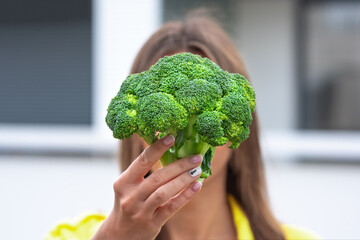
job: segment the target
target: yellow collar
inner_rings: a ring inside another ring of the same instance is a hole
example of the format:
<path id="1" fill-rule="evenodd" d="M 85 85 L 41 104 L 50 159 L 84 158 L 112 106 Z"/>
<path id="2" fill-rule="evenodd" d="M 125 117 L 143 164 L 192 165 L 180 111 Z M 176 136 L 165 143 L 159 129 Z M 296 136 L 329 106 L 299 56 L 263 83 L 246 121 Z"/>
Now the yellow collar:
<path id="1" fill-rule="evenodd" d="M 238 204 L 235 199 L 232 195 L 228 195 L 228 199 L 231 209 L 235 226 L 236 227 L 237 235 L 237 239 L 240 240 L 245 240 L 243 239 L 249 240 L 253 240 L 254 238 L 249 222 L 246 216 L 241 208 Z"/>
<path id="2" fill-rule="evenodd" d="M 237 234 L 237 240 L 255 240 L 248 220 L 246 216 L 240 206 L 232 195 L 228 195 L 228 199 L 231 209 L 233 216 L 233 220 L 236 228 Z M 283 232 L 285 239 L 292 240 L 305 240 L 303 239 L 312 240 L 317 240 L 321 238 L 315 234 L 309 231 L 297 226 L 286 224 L 279 224 Z"/>

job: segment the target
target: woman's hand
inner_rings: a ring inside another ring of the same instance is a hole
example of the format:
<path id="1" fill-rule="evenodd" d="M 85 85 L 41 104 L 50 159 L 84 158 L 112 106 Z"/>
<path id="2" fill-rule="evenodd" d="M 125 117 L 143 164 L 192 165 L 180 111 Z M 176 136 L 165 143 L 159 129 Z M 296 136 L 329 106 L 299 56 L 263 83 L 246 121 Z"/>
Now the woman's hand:
<path id="1" fill-rule="evenodd" d="M 144 177 L 158 159 L 173 145 L 175 140 L 173 136 L 165 136 L 144 150 L 120 176 L 113 185 L 115 194 L 115 200 L 113 209 L 109 216 L 103 223 L 92 239 L 92 240 L 123 239 L 146 240 L 155 239 L 161 228 L 170 217 L 188 202 L 200 191 L 201 183 L 195 181 L 201 175 L 201 170 L 199 166 L 202 160 L 202 156 L 198 155 L 178 160 L 154 172 L 144 180 Z"/>

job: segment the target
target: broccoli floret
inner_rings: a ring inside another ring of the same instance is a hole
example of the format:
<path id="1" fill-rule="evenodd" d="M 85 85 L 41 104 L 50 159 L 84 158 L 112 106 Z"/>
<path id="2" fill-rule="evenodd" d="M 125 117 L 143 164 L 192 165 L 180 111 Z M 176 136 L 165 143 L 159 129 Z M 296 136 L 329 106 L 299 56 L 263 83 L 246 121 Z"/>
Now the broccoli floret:
<path id="1" fill-rule="evenodd" d="M 201 166 L 202 170 L 201 181 L 211 175 L 211 161 L 214 155 L 216 147 L 231 142 L 230 148 L 236 149 L 250 134 L 249 127 L 252 121 L 252 113 L 255 109 L 255 92 L 245 77 L 239 74 L 226 72 L 213 62 L 206 58 L 190 53 L 181 53 L 170 56 L 166 56 L 162 58 L 147 71 L 130 75 L 126 78 L 117 94 L 109 104 L 106 122 L 112 131 L 115 138 L 124 139 L 138 133 L 148 144 L 154 143 L 158 138 L 171 133 L 175 138 L 175 143 L 160 159 L 163 165 L 170 164 L 178 159 L 197 154 L 202 154 L 204 158 Z"/>
<path id="2" fill-rule="evenodd" d="M 228 140 L 229 139 L 224 136 L 223 125 L 223 121 L 227 119 L 226 115 L 220 112 L 216 111 L 213 111 L 209 112 L 205 112 L 199 115 L 197 118 L 195 127 L 198 132 L 199 135 L 201 140 L 213 146 L 220 146 L 226 144 Z"/>
<path id="3" fill-rule="evenodd" d="M 221 99 L 221 103 L 218 109 L 218 110 L 226 115 L 233 122 L 242 122 L 245 126 L 249 126 L 251 124 L 252 120 L 251 109 L 250 104 L 246 97 L 244 96 L 243 91 L 240 91 L 236 92 L 230 92 L 229 94 L 225 96 Z"/>
<path id="4" fill-rule="evenodd" d="M 137 114 L 135 109 L 138 100 L 136 96 L 131 94 L 119 94 L 114 98 L 113 98 L 108 108 L 108 113 L 106 117 L 106 122 L 109 128 L 113 130 L 113 136 L 116 138 L 122 139 L 130 137 L 138 128 L 137 119 Z"/>
<path id="5" fill-rule="evenodd" d="M 166 132 L 171 129 L 174 134 L 179 130 L 185 128 L 188 123 L 188 113 L 182 105 L 177 102 L 175 98 L 171 95 L 166 93 L 160 92 L 156 92 L 149 95 L 140 98 L 136 107 L 138 114 L 138 127 L 141 132 L 146 136 L 150 136 L 152 137 L 156 135 L 156 132 Z"/>
<path id="6" fill-rule="evenodd" d="M 175 97 L 180 104 L 184 106 L 187 111 L 192 115 L 201 113 L 207 111 L 213 110 L 217 103 L 217 99 L 221 98 L 221 91 L 216 84 L 207 81 L 202 79 L 193 79 L 195 80 L 189 81 L 176 91 L 175 92 Z"/>

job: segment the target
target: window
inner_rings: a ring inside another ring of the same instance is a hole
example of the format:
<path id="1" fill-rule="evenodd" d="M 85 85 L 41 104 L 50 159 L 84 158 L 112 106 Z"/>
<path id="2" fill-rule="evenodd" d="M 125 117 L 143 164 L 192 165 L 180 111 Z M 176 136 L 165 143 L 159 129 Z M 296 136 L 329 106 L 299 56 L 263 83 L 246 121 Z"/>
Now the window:
<path id="1" fill-rule="evenodd" d="M 49 1 L 41 0 L 34 0 L 30 1 L 22 0 L 18 1 L 4 0 L 1 5 L 0 12 L 0 80 L 1 84 L 0 91 L 0 123 L 23 124 L 62 124 L 67 125 L 71 124 L 90 125 L 91 119 L 91 1 L 83 0 L 78 1 L 62 0 Z"/>
<path id="2" fill-rule="evenodd" d="M 302 1 L 301 25 L 299 35 L 300 42 L 299 49 L 299 86 L 301 90 L 300 106 L 302 119 L 299 124 L 301 128 L 308 129 L 353 130 L 360 130 L 360 94 L 360 1 Z"/>

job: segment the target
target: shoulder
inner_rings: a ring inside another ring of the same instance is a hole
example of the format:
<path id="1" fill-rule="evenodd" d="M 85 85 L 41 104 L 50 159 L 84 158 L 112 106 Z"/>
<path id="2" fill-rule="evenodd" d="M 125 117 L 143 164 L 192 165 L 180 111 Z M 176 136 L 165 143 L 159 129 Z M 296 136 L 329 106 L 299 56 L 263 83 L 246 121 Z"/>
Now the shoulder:
<path id="1" fill-rule="evenodd" d="M 65 240 L 72 239 L 85 240 L 89 240 L 95 233 L 105 219 L 106 215 L 99 213 L 94 213 L 92 214 L 87 214 L 83 215 L 72 221 L 64 222 L 57 224 L 48 234 L 45 239 L 48 240 Z"/>
<path id="2" fill-rule="evenodd" d="M 281 224 L 281 227 L 284 233 L 285 237 L 285 239 L 290 240 L 317 240 L 321 238 L 314 233 L 313 233 L 300 227 L 288 224 Z"/>

